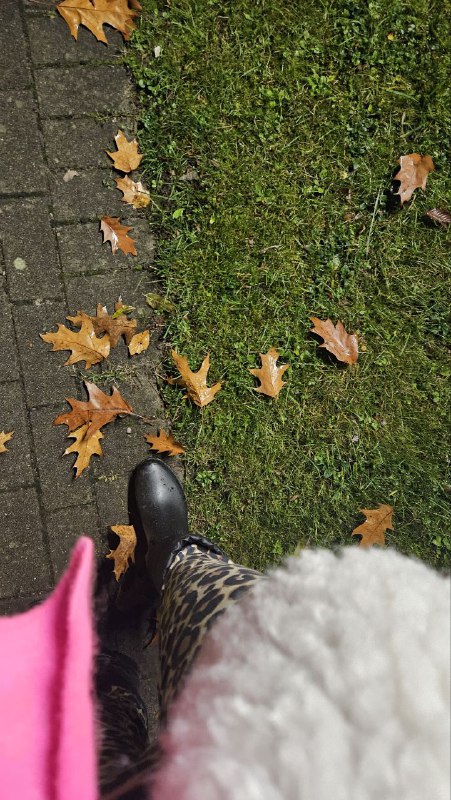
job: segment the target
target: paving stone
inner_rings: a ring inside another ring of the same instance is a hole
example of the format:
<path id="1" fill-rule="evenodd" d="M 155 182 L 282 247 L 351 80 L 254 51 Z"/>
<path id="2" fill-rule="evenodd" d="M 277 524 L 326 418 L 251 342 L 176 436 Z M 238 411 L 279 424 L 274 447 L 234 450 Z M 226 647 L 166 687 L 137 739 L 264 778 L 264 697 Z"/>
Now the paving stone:
<path id="1" fill-rule="evenodd" d="M 76 456 L 72 454 L 64 456 L 64 451 L 74 440 L 67 438 L 67 427 L 63 425 L 54 427 L 53 422 L 57 415 L 68 407 L 62 396 L 60 409 L 48 408 L 37 409 L 31 412 L 30 417 L 36 452 L 41 490 L 45 509 L 51 511 L 63 508 L 70 505 L 82 505 L 88 503 L 92 500 L 89 471 L 85 471 L 82 475 L 75 479 L 73 467 Z"/>
<path id="2" fill-rule="evenodd" d="M 130 140 L 134 134 L 133 128 L 126 119 L 117 117 L 105 119 L 101 121 L 88 117 L 82 117 L 75 119 L 47 119 L 43 121 L 46 151 L 48 159 L 52 166 L 64 169 L 75 168 L 102 167 L 111 166 L 112 162 L 106 154 L 104 150 L 115 151 L 114 137 L 120 128 Z"/>
<path id="3" fill-rule="evenodd" d="M 70 312 L 82 309 L 90 314 L 95 314 L 97 303 L 105 304 L 111 314 L 114 309 L 114 302 L 121 296 L 124 303 L 136 307 L 135 315 L 142 310 L 143 314 L 149 310 L 145 303 L 144 294 L 151 289 L 147 271 L 115 270 L 114 272 L 98 275 L 65 276 L 65 281 L 68 304 Z"/>
<path id="4" fill-rule="evenodd" d="M 37 14 L 50 10 L 54 12 L 55 8 L 55 0 L 40 0 L 37 4 L 36 0 L 22 0 L 23 4 L 28 15 Z"/>
<path id="5" fill-rule="evenodd" d="M 24 612 L 35 606 L 47 596 L 48 592 L 39 592 L 32 596 L 22 596 L 15 598 L 11 598 L 0 600 L 0 616 L 12 615 Z"/>
<path id="6" fill-rule="evenodd" d="M 5 381 L 15 380 L 19 377 L 18 358 L 11 312 L 9 302 L 4 291 L 0 290 L 0 380 Z"/>
<path id="7" fill-rule="evenodd" d="M 94 169 L 82 171 L 68 182 L 63 181 L 64 171 L 55 171 L 52 176 L 51 188 L 53 200 L 53 216 L 56 222 L 67 222 L 94 221 L 98 220 L 103 216 L 124 217 L 124 205 L 121 200 L 121 195 L 113 182 L 111 170 L 107 169 Z M 100 244 L 102 239 L 99 234 Z"/>
<path id="8" fill-rule="evenodd" d="M 3 456 L 2 465 L 0 469 L 0 490 L 13 489 L 19 486 L 33 483 L 36 477 L 32 465 L 31 442 L 24 397 L 20 382 L 0 384 L 0 430 L 7 432 L 14 431 L 14 437 L 7 443 L 8 457 Z"/>
<path id="9" fill-rule="evenodd" d="M 43 534 L 36 491 L 33 487 L 12 492 L 2 493 L 0 505 L 0 545 L 3 556 L 0 560 L 0 598 L 7 598 L 20 593 L 27 594 L 45 591 L 51 586 L 50 570 L 46 551 L 43 540 Z"/>
<path id="10" fill-rule="evenodd" d="M 8 283 L 9 296 L 13 300 L 55 299 L 63 297 L 63 289 L 60 279 L 60 270 L 55 235 L 50 225 L 47 201 L 40 198 L 22 198 L 2 202 L 0 206 L 0 238 L 2 239 Z"/>
<path id="11" fill-rule="evenodd" d="M 80 116 L 92 113 L 118 115 L 132 113 L 131 86 L 126 72 L 123 67 L 113 66 L 101 66 L 95 67 L 85 66 L 75 67 L 47 68 L 36 72 L 35 76 L 41 113 L 43 117 L 59 117 Z"/>
<path id="12" fill-rule="evenodd" d="M 124 524 L 129 524 L 128 501 L 128 492 L 129 476 L 124 474 L 118 475 L 114 473 L 106 476 L 103 480 L 100 478 L 96 480 L 94 488 L 101 525 L 101 530 L 104 535 L 108 532 L 108 528 L 113 525 Z"/>
<path id="13" fill-rule="evenodd" d="M 23 89 L 30 85 L 31 77 L 27 61 L 26 42 L 22 26 L 17 0 L 2 0 L 1 6 L 0 43 L 0 72 L 2 89 Z"/>
<path id="14" fill-rule="evenodd" d="M 97 41 L 94 35 L 80 25 L 77 41 L 71 36 L 68 26 L 59 13 L 56 17 L 40 16 L 29 16 L 27 20 L 28 33 L 30 42 L 32 62 L 38 66 L 71 63 L 82 63 L 90 60 L 111 62 L 120 53 L 123 46 L 123 40 L 121 34 L 109 27 L 105 28 L 108 41 L 108 45 Z"/>
<path id="15" fill-rule="evenodd" d="M 154 261 L 155 241 L 149 230 L 149 225 L 146 219 L 137 218 L 129 221 L 133 228 L 130 234 L 135 241 L 138 254 L 136 258 L 119 251 L 113 255 L 110 244 L 106 243 L 102 245 L 103 236 L 100 231 L 98 223 L 75 224 L 63 226 L 57 229 L 57 233 L 62 267 L 65 273 L 91 272 L 95 270 L 102 271 L 131 270 L 135 265 L 147 266 Z"/>
<path id="16" fill-rule="evenodd" d="M 67 507 L 46 515 L 46 527 L 50 546 L 52 562 L 56 578 L 60 577 L 68 565 L 71 552 L 78 538 L 83 535 L 89 537 L 94 541 L 97 555 L 100 556 L 107 552 L 106 539 L 102 539 L 98 529 L 97 509 L 94 503 Z"/>
<path id="17" fill-rule="evenodd" d="M 32 95 L 30 91 L 1 91 L 0 96 L 0 162 L 2 166 L 0 174 L 0 194 L 16 194 L 34 192 L 42 192 L 46 190 L 47 175 L 42 156 L 41 142 L 39 133 Z"/>
<path id="18" fill-rule="evenodd" d="M 74 367 L 64 366 L 64 362 L 69 355 L 68 351 L 52 353 L 51 345 L 43 341 L 39 334 L 52 330 L 56 330 L 56 324 L 65 322 L 65 307 L 60 303 L 53 303 L 47 302 L 37 306 L 23 306 L 13 309 L 18 341 L 19 352 L 26 393 L 27 405 L 30 408 L 38 406 L 62 403 L 65 397 L 74 395 L 76 391 L 75 377 L 76 375 Z"/>

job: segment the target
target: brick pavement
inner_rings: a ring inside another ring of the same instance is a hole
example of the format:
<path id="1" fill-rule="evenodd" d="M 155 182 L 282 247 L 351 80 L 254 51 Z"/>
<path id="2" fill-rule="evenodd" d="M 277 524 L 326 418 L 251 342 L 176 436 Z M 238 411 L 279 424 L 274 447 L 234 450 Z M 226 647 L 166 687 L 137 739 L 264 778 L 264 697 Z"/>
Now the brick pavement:
<path id="1" fill-rule="evenodd" d="M 113 149 L 113 137 L 119 126 L 129 135 L 135 131 L 136 120 L 130 81 L 120 59 L 123 38 L 108 28 L 109 48 L 81 27 L 77 44 L 49 0 L 2 0 L 0 11 L 0 297 L 0 429 L 16 431 L 6 453 L 0 457 L 0 612 L 20 611 L 46 596 L 63 570 L 74 541 L 83 532 L 94 539 L 98 554 L 105 553 L 108 524 L 127 523 L 127 485 L 131 468 L 149 452 L 143 438 L 144 428 L 135 420 L 119 420 L 105 428 L 103 459 L 93 458 L 90 469 L 75 481 L 73 477 L 73 456 L 62 456 L 66 446 L 65 427 L 52 427 L 53 419 L 66 408 L 65 396 L 85 397 L 79 366 L 63 367 L 67 353 L 54 353 L 38 336 L 80 309 L 94 314 L 98 301 L 111 308 L 120 293 L 126 303 L 136 306 L 140 321 L 152 327 L 151 312 L 144 303 L 144 291 L 156 288 L 151 272 L 154 244 L 145 215 L 121 203 L 105 148 Z M 126 365 L 126 379 L 114 382 L 136 410 L 155 420 L 155 429 L 164 422 L 162 404 L 155 381 L 160 356 L 154 336 L 148 353 L 129 359 L 124 343 L 114 352 L 110 361 L 92 369 L 105 372 Z M 97 222 L 102 214 L 130 219 L 139 257 L 112 255 L 110 245 L 103 245 Z M 145 692 L 152 710 L 155 702 L 155 655 L 148 651 L 142 664 L 147 676 Z M 79 173 L 67 183 L 63 178 L 69 168 Z"/>

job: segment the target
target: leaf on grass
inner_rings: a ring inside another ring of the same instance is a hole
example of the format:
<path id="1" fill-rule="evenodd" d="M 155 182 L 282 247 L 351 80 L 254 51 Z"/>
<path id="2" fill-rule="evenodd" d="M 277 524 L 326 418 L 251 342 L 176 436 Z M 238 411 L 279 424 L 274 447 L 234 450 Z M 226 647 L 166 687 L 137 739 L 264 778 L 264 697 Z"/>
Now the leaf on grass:
<path id="1" fill-rule="evenodd" d="M 103 434 L 99 429 L 92 435 L 88 435 L 89 423 L 87 423 L 67 435 L 70 438 L 74 438 L 75 442 L 65 450 L 64 455 L 70 454 L 75 452 L 79 455 L 73 465 L 76 471 L 77 478 L 85 469 L 89 467 L 91 457 L 94 455 L 102 456 L 102 448 L 100 444 L 100 439 L 103 438 Z"/>
<path id="2" fill-rule="evenodd" d="M 72 331 L 62 324 L 58 323 L 58 328 L 57 332 L 49 332 L 39 335 L 43 340 L 53 345 L 52 351 L 71 350 L 72 354 L 64 364 L 69 365 L 85 360 L 87 370 L 94 364 L 98 363 L 108 356 L 110 351 L 110 340 L 108 335 L 98 338 L 97 337 L 90 317 L 83 312 L 78 312 L 78 316 L 73 318 L 67 317 L 71 321 L 76 320 L 81 327 L 79 331 Z"/>
<path id="3" fill-rule="evenodd" d="M 138 143 L 136 139 L 128 140 L 120 129 L 115 137 L 115 139 L 117 150 L 112 152 L 106 151 L 114 163 L 114 167 L 118 170 L 127 173 L 137 168 L 142 160 L 143 155 L 138 153 Z"/>
<path id="4" fill-rule="evenodd" d="M 55 7 L 68 25 L 72 36 L 77 40 L 79 26 L 83 25 L 101 42 L 108 44 L 103 28 L 103 24 L 108 24 L 122 33 L 124 39 L 128 40 L 134 27 L 133 19 L 137 14 L 139 4 L 136 0 L 132 0 L 130 4 L 134 10 L 130 8 L 127 0 L 86 0 L 64 0 Z"/>
<path id="5" fill-rule="evenodd" d="M 95 384 L 85 381 L 85 386 L 89 396 L 89 401 L 80 401 L 74 398 L 65 398 L 72 408 L 71 412 L 65 412 L 57 417 L 54 421 L 54 425 L 66 424 L 70 432 L 74 431 L 84 424 L 90 423 L 85 434 L 87 438 L 92 437 L 102 427 L 112 421 L 118 416 L 132 413 L 132 408 L 123 398 L 117 389 L 113 387 L 111 395 L 107 395 Z"/>
<path id="6" fill-rule="evenodd" d="M 426 216 L 433 221 L 441 225 L 446 228 L 451 224 L 451 212 L 445 209 L 438 208 L 434 208 L 426 212 Z"/>
<path id="7" fill-rule="evenodd" d="M 217 383 L 211 387 L 207 387 L 206 381 L 207 375 L 210 365 L 210 355 L 208 354 L 204 360 L 198 372 L 192 372 L 189 367 L 187 357 L 178 355 L 175 350 L 171 350 L 172 357 L 180 373 L 181 378 L 176 380 L 169 379 L 169 383 L 175 383 L 187 389 L 187 395 L 197 406 L 202 407 L 212 402 L 216 394 L 221 388 L 222 382 Z"/>
<path id="8" fill-rule="evenodd" d="M 12 437 L 14 433 L 14 431 L 5 433 L 7 432 L 2 431 L 1 433 L 0 431 L 0 453 L 4 452 L 8 452 L 8 451 L 5 445 Z"/>
<path id="9" fill-rule="evenodd" d="M 123 178 L 115 178 L 116 186 L 123 194 L 122 201 L 131 205 L 136 209 L 145 208 L 150 202 L 150 195 L 141 182 L 135 182 L 127 176 Z"/>
<path id="10" fill-rule="evenodd" d="M 98 304 L 97 307 L 96 316 L 88 316 L 83 311 L 78 311 L 76 316 L 66 318 L 76 325 L 80 325 L 83 318 L 88 317 L 92 324 L 96 335 L 107 334 L 109 338 L 111 348 L 116 347 L 121 336 L 123 336 L 127 344 L 131 341 L 136 331 L 137 324 L 136 320 L 130 320 L 124 315 L 117 317 L 109 315 L 105 306 Z M 115 310 L 123 310 L 119 300 L 115 305 Z"/>
<path id="11" fill-rule="evenodd" d="M 358 359 L 358 340 L 356 335 L 347 333 L 341 321 L 338 321 L 335 327 L 330 319 L 324 321 L 316 317 L 311 316 L 310 319 L 313 323 L 314 327 L 311 331 L 324 339 L 324 343 L 320 345 L 329 351 L 340 361 L 346 363 L 356 363 Z"/>
<path id="12" fill-rule="evenodd" d="M 171 434 L 167 434 L 163 431 L 159 429 L 156 435 L 149 434 L 145 436 L 145 440 L 150 444 L 152 450 L 162 453 L 168 453 L 173 456 L 185 453 L 185 451 L 181 444 L 175 440 Z"/>
<path id="13" fill-rule="evenodd" d="M 131 356 L 144 352 L 148 349 L 150 342 L 150 334 L 149 330 L 144 330 L 144 331 L 136 333 L 130 341 L 128 345 L 129 352 Z"/>
<path id="14" fill-rule="evenodd" d="M 145 296 L 146 303 L 154 310 L 160 310 L 165 311 L 169 313 L 173 313 L 176 309 L 175 305 L 168 300 L 162 296 L 155 293 L 148 292 Z"/>
<path id="15" fill-rule="evenodd" d="M 281 380 L 282 376 L 289 366 L 289 363 L 278 367 L 276 363 L 280 354 L 275 348 L 270 348 L 266 354 L 260 354 L 262 364 L 262 368 L 250 368 L 249 371 L 260 380 L 261 384 L 259 387 L 255 387 L 255 391 L 262 393 L 273 398 L 277 397 L 280 391 L 286 382 Z"/>
<path id="16" fill-rule="evenodd" d="M 357 527 L 352 531 L 352 535 L 361 535 L 360 547 L 369 547 L 375 544 L 385 546 L 385 530 L 394 530 L 392 522 L 393 507 L 382 504 L 376 509 L 359 509 L 367 517 L 366 521 Z"/>
<path id="17" fill-rule="evenodd" d="M 136 256 L 137 252 L 135 246 L 135 241 L 127 235 L 128 231 L 132 230 L 132 226 L 125 226 L 121 224 L 119 218 L 107 217 L 103 217 L 100 221 L 100 229 L 103 234 L 103 243 L 108 241 L 111 243 L 112 253 L 115 254 L 119 248 L 124 253 Z"/>
<path id="18" fill-rule="evenodd" d="M 423 156 L 414 153 L 403 156 L 399 158 L 400 168 L 393 179 L 400 182 L 399 190 L 393 194 L 400 196 L 400 201 L 401 205 L 411 199 L 412 195 L 416 188 L 421 188 L 425 191 L 427 179 L 429 172 L 434 171 L 435 167 L 431 157 L 427 155 Z"/>
<path id="19" fill-rule="evenodd" d="M 133 526 L 129 525 L 118 525 L 116 526 L 111 526 L 111 530 L 119 537 L 119 542 L 118 546 L 115 550 L 111 550 L 105 557 L 114 561 L 114 574 L 118 582 L 120 578 L 128 568 L 130 559 L 134 563 L 135 550 L 137 542 L 136 533 Z"/>

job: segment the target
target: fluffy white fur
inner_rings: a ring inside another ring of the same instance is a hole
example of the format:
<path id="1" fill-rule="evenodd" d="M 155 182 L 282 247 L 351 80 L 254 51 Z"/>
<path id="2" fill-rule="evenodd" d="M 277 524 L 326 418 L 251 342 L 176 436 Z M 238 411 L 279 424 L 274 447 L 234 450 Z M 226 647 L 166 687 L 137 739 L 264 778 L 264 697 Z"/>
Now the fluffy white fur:
<path id="1" fill-rule="evenodd" d="M 392 551 L 362 550 L 352 547 L 337 556 L 328 551 L 307 550 L 264 579 L 235 606 L 227 610 L 208 635 L 194 669 L 172 711 L 163 743 L 166 755 L 155 781 L 154 800 L 449 800 L 449 581 L 419 563 Z"/>

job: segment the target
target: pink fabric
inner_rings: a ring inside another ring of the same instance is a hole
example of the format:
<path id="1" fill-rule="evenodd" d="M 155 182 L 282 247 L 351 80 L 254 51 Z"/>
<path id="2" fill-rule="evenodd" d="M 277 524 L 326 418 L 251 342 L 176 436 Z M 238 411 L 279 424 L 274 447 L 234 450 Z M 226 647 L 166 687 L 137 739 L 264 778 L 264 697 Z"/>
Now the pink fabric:
<path id="1" fill-rule="evenodd" d="M 95 645 L 91 615 L 91 601 L 94 552 L 92 540 L 82 537 L 73 550 L 69 567 L 53 592 L 45 602 L 25 613 L 0 619 L 0 800 L 94 800 L 97 796 L 97 775 L 94 706 L 92 695 L 92 672 Z"/>

